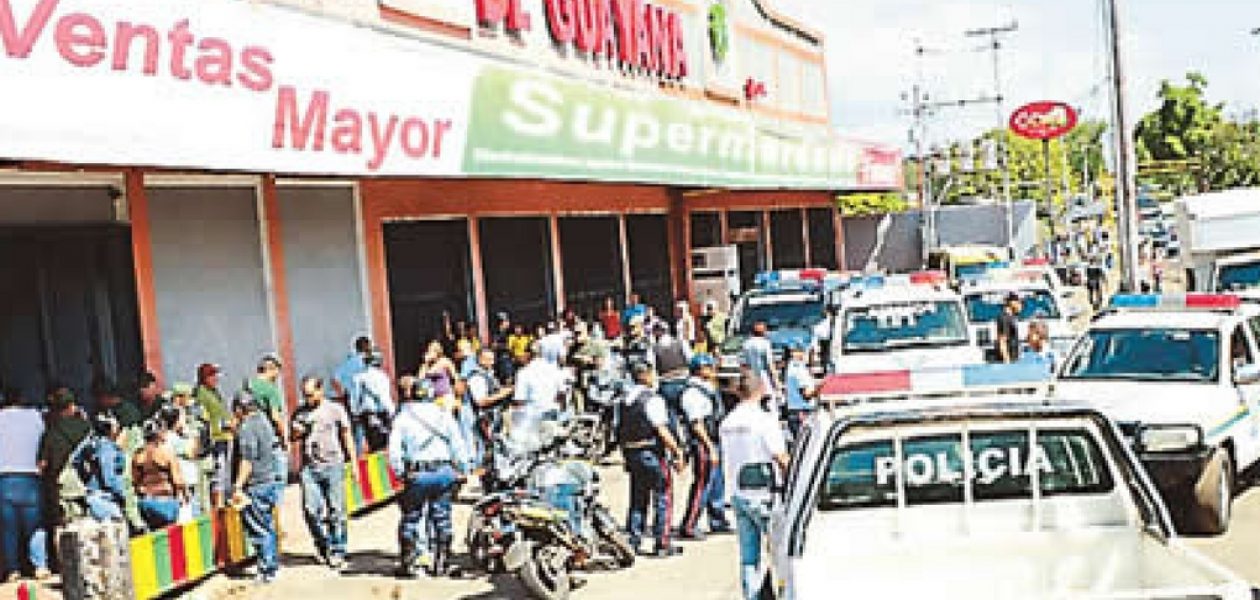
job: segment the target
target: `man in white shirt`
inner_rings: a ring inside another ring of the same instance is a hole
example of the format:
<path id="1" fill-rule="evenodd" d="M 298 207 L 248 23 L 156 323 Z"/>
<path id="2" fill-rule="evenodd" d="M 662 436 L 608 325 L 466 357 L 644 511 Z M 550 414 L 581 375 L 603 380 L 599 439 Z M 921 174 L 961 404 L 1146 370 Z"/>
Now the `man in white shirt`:
<path id="1" fill-rule="evenodd" d="M 745 369 L 738 385 L 739 403 L 723 420 L 720 427 L 720 437 L 723 454 L 723 467 L 727 481 L 726 495 L 731 500 L 735 514 L 740 553 L 741 579 L 745 598 L 752 600 L 759 596 L 761 582 L 756 580 L 761 559 L 762 539 L 768 528 L 771 492 L 765 489 L 742 489 L 741 483 L 749 479 L 755 479 L 758 472 L 786 473 L 789 459 L 784 438 L 777 417 L 762 409 L 760 402 L 763 395 L 761 376 Z"/>
<path id="2" fill-rule="evenodd" d="M 528 364 L 517 372 L 513 395 L 513 403 L 510 415 L 509 435 L 515 444 L 534 444 L 542 421 L 548 418 L 555 418 L 561 409 L 559 399 L 564 383 L 564 373 L 558 366 L 541 357 L 538 343 L 534 342 L 526 352 Z"/>
<path id="3" fill-rule="evenodd" d="M 721 401 L 716 384 L 716 362 L 710 354 L 697 354 L 692 358 L 690 366 L 692 375 L 681 395 L 681 419 L 687 432 L 687 446 L 692 468 L 693 479 L 683 520 L 679 528 L 681 539 L 703 540 L 703 534 L 697 529 L 702 512 L 708 514 L 710 533 L 728 533 L 732 530 L 726 518 L 723 491 L 717 490 L 715 485 L 720 465 L 720 455 L 717 436 L 718 410 Z"/>
<path id="4" fill-rule="evenodd" d="M 371 353 L 365 360 L 365 370 L 353 376 L 349 402 L 349 407 L 356 433 L 356 443 L 361 445 L 366 443 L 367 449 L 361 453 L 376 452 L 386 448 L 392 419 L 396 411 L 396 407 L 393 396 L 393 385 L 388 375 L 381 369 L 382 359 L 380 353 Z"/>
<path id="5" fill-rule="evenodd" d="M 44 579 L 50 575 L 46 551 L 46 533 L 42 526 L 43 499 L 37 457 L 44 430 L 44 421 L 39 411 L 20 402 L 20 391 L 3 389 L 0 393 L 0 458 L 0 502 L 5 507 L 0 512 L 0 554 L 4 561 L 0 568 L 8 582 L 12 582 L 21 577 L 24 567 L 29 566 L 37 578 Z"/>
<path id="6" fill-rule="evenodd" d="M 694 348 L 697 339 L 696 320 L 690 312 L 690 304 L 684 300 L 679 300 L 676 304 L 676 314 L 675 331 L 678 337 L 685 342 L 688 348 Z"/>
<path id="7" fill-rule="evenodd" d="M 777 417 L 780 408 L 778 394 L 782 387 L 775 363 L 773 347 L 768 335 L 768 327 L 765 322 L 759 321 L 752 326 L 751 334 L 745 341 L 742 347 L 740 356 L 742 366 L 747 368 L 761 379 L 762 393 L 769 398 L 767 406 Z"/>

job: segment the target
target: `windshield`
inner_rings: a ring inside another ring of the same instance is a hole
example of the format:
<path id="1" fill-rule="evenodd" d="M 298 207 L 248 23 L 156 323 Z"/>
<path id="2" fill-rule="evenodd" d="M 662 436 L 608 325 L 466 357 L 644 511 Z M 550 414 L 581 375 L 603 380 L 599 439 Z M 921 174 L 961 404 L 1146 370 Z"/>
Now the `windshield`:
<path id="1" fill-rule="evenodd" d="M 1100 494 L 1112 491 L 1114 483 L 1105 457 L 1088 429 L 1064 427 L 1036 430 L 1036 452 L 1030 452 L 1032 434 L 1028 430 L 970 431 L 968 446 L 964 447 L 961 434 L 957 433 L 868 442 L 839 447 L 833 452 L 819 498 L 819 510 L 828 511 L 897 506 L 899 478 L 903 486 L 906 506 L 953 503 L 962 503 L 966 497 L 964 486 L 970 485 L 975 502 L 1031 498 L 1033 473 L 1037 475 L 1041 496 L 1048 497 L 1059 495 Z M 975 474 L 969 482 L 964 475 L 969 461 Z M 901 459 L 899 465 L 895 446 L 899 442 Z"/>
<path id="2" fill-rule="evenodd" d="M 1043 319 L 1059 319 L 1060 313 L 1056 298 L 1048 290 L 1021 290 L 1016 292 L 1020 297 L 1023 305 L 1019 318 L 1023 321 Z M 996 321 L 1003 309 L 1006 297 L 1010 292 L 1000 291 L 969 294 L 965 299 L 968 315 L 972 323 L 990 323 Z"/>
<path id="3" fill-rule="evenodd" d="M 900 302 L 846 310 L 843 321 L 843 352 L 878 352 L 889 348 L 910 347 L 927 347 L 966 344 L 969 340 L 961 303 L 956 301 L 934 301 Z"/>
<path id="4" fill-rule="evenodd" d="M 824 305 L 820 295 L 790 295 L 749 297 L 743 306 L 737 330 L 738 334 L 748 334 L 756 322 L 764 321 L 770 331 L 782 328 L 811 328 L 824 318 Z"/>
<path id="5" fill-rule="evenodd" d="M 1220 267 L 1218 275 L 1218 291 L 1242 291 L 1260 287 L 1260 263 L 1251 263 L 1225 266 Z"/>
<path id="6" fill-rule="evenodd" d="M 1144 329 L 1094 330 L 1086 334 L 1060 376 L 1061 379 L 1105 379 L 1128 380 L 1203 382 L 1214 382 L 1218 380 L 1220 355 L 1219 337 L 1216 331 L 1148 328 Z"/>

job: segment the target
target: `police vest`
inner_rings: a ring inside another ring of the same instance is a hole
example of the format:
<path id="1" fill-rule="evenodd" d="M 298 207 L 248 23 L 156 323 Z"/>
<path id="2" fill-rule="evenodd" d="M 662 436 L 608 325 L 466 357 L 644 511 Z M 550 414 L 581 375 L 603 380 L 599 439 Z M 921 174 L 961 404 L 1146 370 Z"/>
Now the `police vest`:
<path id="1" fill-rule="evenodd" d="M 486 382 L 487 396 L 491 396 L 499 391 L 500 385 L 497 379 L 489 372 L 479 366 L 471 372 L 468 379 L 479 378 Z M 498 407 L 479 407 L 473 400 L 470 389 L 468 396 L 471 406 L 477 411 L 493 410 Z"/>
<path id="2" fill-rule="evenodd" d="M 720 395 L 717 390 L 707 386 L 701 386 L 689 380 L 686 390 L 694 390 L 700 392 L 709 400 L 711 407 L 710 415 L 703 420 L 703 424 L 707 433 L 714 444 L 718 444 L 718 425 L 720 421 L 720 414 L 723 408 Z M 699 441 L 692 436 L 691 442 L 696 443 Z"/>
<path id="3" fill-rule="evenodd" d="M 647 402 L 655 393 L 649 390 L 639 390 L 624 408 L 622 412 L 618 431 L 618 435 L 625 449 L 648 449 L 657 450 L 661 449 L 656 429 L 652 424 L 647 415 Z"/>
<path id="4" fill-rule="evenodd" d="M 668 342 L 654 346 L 657 372 L 662 375 L 678 372 L 686 372 L 688 363 L 682 343 L 676 338 L 671 338 Z"/>

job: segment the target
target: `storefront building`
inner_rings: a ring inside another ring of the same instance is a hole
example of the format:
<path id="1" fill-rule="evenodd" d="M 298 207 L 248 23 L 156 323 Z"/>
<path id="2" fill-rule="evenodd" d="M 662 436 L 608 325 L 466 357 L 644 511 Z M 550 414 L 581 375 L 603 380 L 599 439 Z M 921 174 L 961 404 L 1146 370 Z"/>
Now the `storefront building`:
<path id="1" fill-rule="evenodd" d="M 524 322 L 541 321 L 568 307 L 588 315 L 607 296 L 621 303 L 632 290 L 666 313 L 676 299 L 692 298 L 691 249 L 734 244 L 746 275 L 760 269 L 843 265 L 835 192 L 900 186 L 900 155 L 892 148 L 838 138 L 831 132 L 821 34 L 775 12 L 769 0 L 298 0 L 272 3 L 225 0 L 141 0 L 105 4 L 86 0 L 0 0 L 0 78 L 13 93 L 0 94 L 0 273 L 9 292 L 0 299 L 0 378 L 36 395 L 56 380 L 85 391 L 93 379 L 130 380 L 145 365 L 170 381 L 191 379 L 196 363 L 220 362 L 233 389 L 263 352 L 279 351 L 290 383 L 304 373 L 328 374 L 358 334 L 369 333 L 384 350 L 395 373 L 415 368 L 421 343 L 437 334 L 444 315 L 486 328 L 498 312 Z"/>

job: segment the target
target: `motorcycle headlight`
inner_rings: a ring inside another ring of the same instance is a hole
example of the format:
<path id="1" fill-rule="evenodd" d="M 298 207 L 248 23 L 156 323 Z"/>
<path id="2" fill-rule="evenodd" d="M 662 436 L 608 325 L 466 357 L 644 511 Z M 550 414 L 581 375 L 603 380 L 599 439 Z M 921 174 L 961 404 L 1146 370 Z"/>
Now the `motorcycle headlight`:
<path id="1" fill-rule="evenodd" d="M 1145 425 L 1139 430 L 1137 438 L 1140 451 L 1156 453 L 1186 451 L 1202 446 L 1203 438 L 1202 430 L 1196 425 Z"/>

